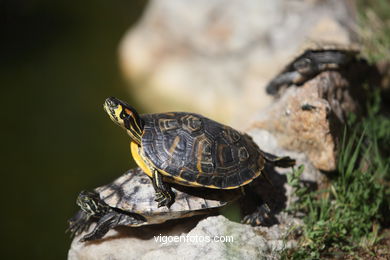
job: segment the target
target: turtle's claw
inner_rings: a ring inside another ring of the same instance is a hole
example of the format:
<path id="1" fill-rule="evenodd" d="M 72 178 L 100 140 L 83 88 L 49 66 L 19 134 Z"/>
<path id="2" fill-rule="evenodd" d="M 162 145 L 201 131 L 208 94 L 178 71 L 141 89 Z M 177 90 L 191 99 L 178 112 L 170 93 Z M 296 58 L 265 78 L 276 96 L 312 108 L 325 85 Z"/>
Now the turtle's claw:
<path id="1" fill-rule="evenodd" d="M 159 202 L 164 199 L 163 195 L 159 192 L 157 193 L 156 193 L 155 197 L 155 201 L 158 202 Z"/>
<path id="2" fill-rule="evenodd" d="M 174 200 L 174 193 L 172 196 L 169 192 L 165 192 L 161 191 L 162 192 L 156 192 L 155 199 L 156 202 L 158 202 L 158 206 L 159 208 L 163 206 L 167 206 L 168 208 L 173 204 Z"/>
<path id="3" fill-rule="evenodd" d="M 266 204 L 257 208 L 257 210 L 252 213 L 247 215 L 242 219 L 241 223 L 248 224 L 249 224 L 252 226 L 254 226 L 265 225 L 267 221 L 270 217 L 269 214 L 271 210 Z"/>
<path id="4" fill-rule="evenodd" d="M 158 202 L 158 208 L 165 206 L 166 202 L 166 200 L 165 200 Z"/>
<path id="5" fill-rule="evenodd" d="M 244 217 L 242 221 L 240 221 L 244 224 L 248 224 L 252 226 L 258 226 L 264 223 L 265 221 L 264 217 L 259 214 L 257 213 L 259 212 L 255 212 L 255 213 L 250 214 Z"/>

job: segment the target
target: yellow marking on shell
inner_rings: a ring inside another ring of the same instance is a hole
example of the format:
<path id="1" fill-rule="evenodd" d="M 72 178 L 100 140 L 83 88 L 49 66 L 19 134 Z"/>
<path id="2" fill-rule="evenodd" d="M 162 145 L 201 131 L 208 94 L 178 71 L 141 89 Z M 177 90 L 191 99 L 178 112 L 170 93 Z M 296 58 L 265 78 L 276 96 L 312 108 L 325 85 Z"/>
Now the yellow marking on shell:
<path id="1" fill-rule="evenodd" d="M 202 174 L 202 169 L 201 165 L 202 159 L 202 148 L 203 146 L 201 142 L 200 142 L 198 146 L 197 157 L 197 168 L 200 174 L 201 172 Z"/>
<path id="2" fill-rule="evenodd" d="M 169 182 L 177 182 L 184 186 L 195 187 L 205 187 L 215 189 L 221 189 L 221 187 L 218 187 L 214 185 L 203 185 L 196 182 L 192 182 L 184 179 L 179 176 L 173 176 L 164 171 L 159 169 L 158 171 L 162 174 L 170 177 L 163 180 L 165 180 Z M 261 171 L 259 171 L 253 178 L 246 181 L 240 184 L 235 186 L 231 186 L 223 188 L 224 189 L 234 189 L 244 186 L 252 181 L 256 178 L 261 175 Z M 175 181 L 170 180 L 170 179 L 174 179 Z"/>
<path id="3" fill-rule="evenodd" d="M 130 142 L 130 145 L 131 153 L 135 161 L 140 168 L 150 177 L 152 177 L 153 176 L 152 172 L 150 168 L 146 163 L 142 156 L 139 153 L 139 146 L 134 142 Z"/>
<path id="4" fill-rule="evenodd" d="M 223 150 L 225 147 L 229 147 L 228 146 L 224 144 L 220 144 L 217 148 L 217 152 L 219 160 L 221 163 L 224 162 L 223 154 Z"/>
<path id="5" fill-rule="evenodd" d="M 173 153 L 175 150 L 180 140 L 180 137 L 178 136 L 176 136 L 169 150 L 169 154 L 172 155 L 173 155 Z"/>
<path id="6" fill-rule="evenodd" d="M 195 187 L 205 187 L 215 189 L 221 189 L 221 187 L 218 187 L 214 185 L 203 185 L 199 183 L 195 182 L 192 182 L 184 179 L 179 176 L 173 176 L 170 174 L 164 171 L 165 170 L 158 169 L 159 172 L 165 176 L 168 176 L 168 178 L 164 178 L 165 181 L 171 182 L 178 183 L 184 186 Z M 254 179 L 261 175 L 261 171 L 258 171 L 253 178 L 246 181 L 238 185 L 226 187 L 222 189 L 235 189 L 245 185 L 249 183 Z M 150 161 L 149 162 L 151 165 Z"/>
<path id="7" fill-rule="evenodd" d="M 158 170 L 162 175 L 167 176 L 164 180 L 172 183 L 178 183 L 184 186 L 195 187 L 205 187 L 215 189 L 222 189 L 214 185 L 203 185 L 196 182 L 192 182 L 178 176 L 174 176 L 161 169 L 158 169 L 151 161 L 144 157 L 139 152 L 139 146 L 134 142 L 130 142 L 131 151 L 132 155 L 137 164 L 149 177 L 153 177 L 153 172 L 152 174 L 151 167 L 152 167 Z M 243 186 L 249 183 L 261 174 L 261 169 L 253 178 L 246 181 L 238 185 L 234 186 L 225 187 L 224 189 L 235 189 L 239 187 Z"/>
<path id="8" fill-rule="evenodd" d="M 263 166 L 261 167 L 262 168 L 258 170 L 262 171 L 264 169 L 265 165 L 265 157 L 262 155 L 261 155 L 258 160 L 259 165 Z"/>
<path id="9" fill-rule="evenodd" d="M 235 187 L 237 188 L 243 186 L 244 186 L 249 183 L 253 181 L 253 179 L 259 176 L 260 176 L 261 172 L 260 171 L 258 175 L 254 175 L 257 176 L 253 178 L 248 180 L 237 186 Z"/>

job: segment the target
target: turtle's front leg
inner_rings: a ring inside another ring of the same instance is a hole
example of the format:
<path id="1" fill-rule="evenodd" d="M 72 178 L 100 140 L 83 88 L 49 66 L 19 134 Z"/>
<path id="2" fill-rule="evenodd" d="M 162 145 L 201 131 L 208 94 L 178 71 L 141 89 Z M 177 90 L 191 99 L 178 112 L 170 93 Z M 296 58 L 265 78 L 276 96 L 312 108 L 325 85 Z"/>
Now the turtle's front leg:
<path id="1" fill-rule="evenodd" d="M 74 217 L 69 220 L 68 219 L 69 226 L 66 232 L 70 232 L 72 238 L 82 233 L 83 231 L 88 230 L 89 227 L 93 221 L 91 220 L 91 216 L 82 210 L 79 210 Z"/>
<path id="2" fill-rule="evenodd" d="M 155 201 L 158 202 L 158 207 L 166 206 L 169 208 L 174 202 L 175 195 L 171 188 L 168 184 L 163 181 L 163 178 L 161 174 L 155 168 L 153 171 L 153 175 L 152 180 L 153 186 L 156 192 L 156 194 Z"/>
<path id="3" fill-rule="evenodd" d="M 102 238 L 109 230 L 118 226 L 135 224 L 139 224 L 143 222 L 144 222 L 144 220 L 138 219 L 130 215 L 122 214 L 124 213 L 119 213 L 115 211 L 111 211 L 102 217 L 100 219 L 97 223 L 93 231 L 84 236 L 80 240 L 80 242 L 82 242 L 94 240 Z"/>

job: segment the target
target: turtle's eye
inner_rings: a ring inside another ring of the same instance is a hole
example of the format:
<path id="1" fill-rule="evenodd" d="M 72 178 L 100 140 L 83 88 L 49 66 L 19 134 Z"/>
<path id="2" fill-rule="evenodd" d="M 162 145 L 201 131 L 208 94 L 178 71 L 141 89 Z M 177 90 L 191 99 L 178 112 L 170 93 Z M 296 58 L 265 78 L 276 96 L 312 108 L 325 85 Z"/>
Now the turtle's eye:
<path id="1" fill-rule="evenodd" d="M 123 110 L 120 114 L 120 118 L 123 119 L 127 118 L 128 116 Z"/>

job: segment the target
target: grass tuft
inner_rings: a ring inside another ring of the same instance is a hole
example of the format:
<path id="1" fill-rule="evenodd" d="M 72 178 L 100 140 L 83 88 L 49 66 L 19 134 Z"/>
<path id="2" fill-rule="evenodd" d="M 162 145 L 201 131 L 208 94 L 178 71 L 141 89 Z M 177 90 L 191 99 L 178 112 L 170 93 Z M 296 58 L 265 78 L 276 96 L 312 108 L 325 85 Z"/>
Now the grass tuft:
<path id="1" fill-rule="evenodd" d="M 353 125 L 352 130 L 345 130 L 342 138 L 337 170 L 338 174 L 331 182 L 328 188 L 322 190 L 312 191 L 298 180 L 305 169 L 301 165 L 288 176 L 288 182 L 293 188 L 298 199 L 290 208 L 290 212 L 297 215 L 303 213 L 304 225 L 297 249 L 287 250 L 283 256 L 290 259 L 308 259 L 328 257 L 353 256 L 363 252 L 375 256 L 375 247 L 381 239 L 380 232 L 386 227 L 386 223 L 390 223 L 389 212 L 389 200 L 390 188 L 388 184 L 390 162 L 385 150 L 381 150 L 382 145 L 390 143 L 390 119 L 379 115 L 379 94 L 376 94 L 369 107 L 368 116 Z"/>
<path id="2" fill-rule="evenodd" d="M 359 15 L 359 23 L 358 34 L 363 44 L 363 52 L 368 60 L 371 62 L 377 62 L 383 60 L 390 61 L 390 55 L 389 49 L 390 43 L 390 4 L 388 0 L 373 0 L 369 1 L 363 0 L 358 0 L 357 3 Z"/>

